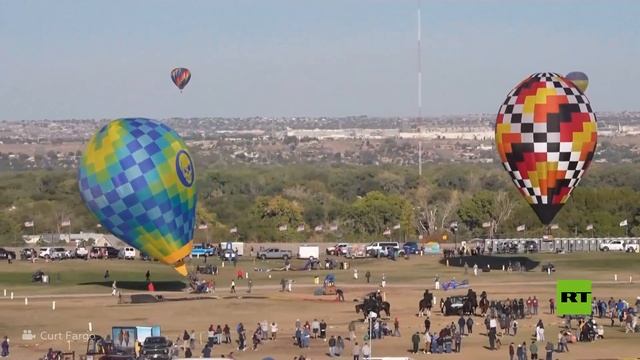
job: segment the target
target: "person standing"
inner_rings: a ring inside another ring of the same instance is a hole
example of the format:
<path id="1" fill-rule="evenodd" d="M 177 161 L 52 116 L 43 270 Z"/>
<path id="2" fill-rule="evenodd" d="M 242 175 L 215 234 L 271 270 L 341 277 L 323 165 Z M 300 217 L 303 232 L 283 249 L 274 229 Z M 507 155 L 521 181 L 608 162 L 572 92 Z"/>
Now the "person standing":
<path id="1" fill-rule="evenodd" d="M 544 327 L 541 319 L 539 321 L 536 327 L 536 340 L 539 342 L 543 342 L 545 341 L 544 332 Z"/>
<path id="2" fill-rule="evenodd" d="M 189 336 L 189 346 L 190 348 L 195 350 L 196 337 L 195 330 L 192 329 Z"/>
<path id="3" fill-rule="evenodd" d="M 366 282 L 369 283 L 370 283 L 371 274 L 369 270 L 367 270 L 365 274 Z M 363 345 L 363 348 L 365 345 L 367 344 Z"/>
<path id="4" fill-rule="evenodd" d="M 312 322 L 311 327 L 313 338 L 316 339 L 320 330 L 320 322 L 316 319 L 315 318 Z"/>
<path id="5" fill-rule="evenodd" d="M 529 348 L 529 349 L 531 356 L 531 360 L 538 360 L 538 348 L 536 343 L 533 339 Z"/>
<path id="6" fill-rule="evenodd" d="M 516 351 L 517 360 L 524 360 L 524 358 L 522 346 L 523 345 L 519 344 Z"/>
<path id="7" fill-rule="evenodd" d="M 394 331 L 393 336 L 399 337 L 401 336 L 399 326 L 399 321 L 397 317 L 396 317 L 394 321 Z"/>
<path id="8" fill-rule="evenodd" d="M 467 331 L 468 335 L 470 335 L 472 334 L 473 324 L 474 322 L 471 316 L 469 316 L 466 321 Z"/>
<path id="9" fill-rule="evenodd" d="M 203 358 L 210 358 L 211 356 L 211 348 L 209 343 L 206 343 L 201 353 Z M 205 258 L 206 260 L 206 256 L 205 254 Z"/>
<path id="10" fill-rule="evenodd" d="M 10 353 L 10 351 L 9 338 L 6 336 L 4 336 L 3 340 L 0 346 L 0 355 L 3 357 L 8 357 Z"/>
<path id="11" fill-rule="evenodd" d="M 151 271 L 147 270 L 145 276 L 147 282 L 151 281 L 150 280 L 150 272 Z"/>
<path id="12" fill-rule="evenodd" d="M 358 269 L 356 268 L 354 268 L 353 273 L 353 278 L 354 280 L 358 280 Z"/>
<path id="13" fill-rule="evenodd" d="M 236 287 L 235 280 L 232 280 L 231 285 L 230 293 L 235 294 L 236 292 Z"/>
<path id="14" fill-rule="evenodd" d="M 461 351 L 461 346 L 462 336 L 460 332 L 456 332 L 454 336 L 455 346 L 455 352 L 460 353 Z"/>
<path id="15" fill-rule="evenodd" d="M 324 320 L 321 320 L 320 325 L 320 338 L 324 339 L 326 338 L 326 334 L 327 324 Z"/>
<path id="16" fill-rule="evenodd" d="M 350 321 L 348 326 L 349 336 L 349 340 L 351 341 L 355 341 L 356 339 L 356 334 L 355 332 L 356 328 L 355 321 Z"/>
<path id="17" fill-rule="evenodd" d="M 353 360 L 360 360 L 360 356 L 361 350 L 360 346 L 359 346 L 357 341 L 356 341 L 352 349 Z"/>
<path id="18" fill-rule="evenodd" d="M 343 338 L 340 336 L 338 336 L 336 340 L 336 354 L 338 357 L 341 356 L 344 351 L 345 346 Z"/>
<path id="19" fill-rule="evenodd" d="M 549 299 L 549 304 L 550 314 L 555 314 L 555 300 L 552 298 Z"/>
<path id="20" fill-rule="evenodd" d="M 383 272 L 381 279 L 381 287 L 384 288 L 386 287 L 386 276 Z"/>
<path id="21" fill-rule="evenodd" d="M 230 333 L 230 327 L 226 323 L 224 327 L 223 329 L 224 341 L 227 344 L 231 344 L 232 342 L 231 336 Z"/>
<path id="22" fill-rule="evenodd" d="M 426 332 L 425 333 L 425 348 L 424 353 L 430 354 L 431 352 L 431 345 L 432 339 L 431 335 L 428 331 Z"/>
<path id="23" fill-rule="evenodd" d="M 551 342 L 547 342 L 547 345 L 545 346 L 546 356 L 545 360 L 552 360 L 554 348 L 553 344 Z"/>
<path id="24" fill-rule="evenodd" d="M 474 276 L 478 276 L 478 265 L 476 264 L 474 264 L 473 270 Z"/>
<path id="25" fill-rule="evenodd" d="M 458 329 L 461 334 L 464 335 L 464 329 L 466 324 L 466 320 L 465 320 L 463 315 L 462 314 L 458 320 Z"/>
<path id="26" fill-rule="evenodd" d="M 252 290 L 253 283 L 251 278 L 250 280 L 249 278 L 248 283 L 248 293 L 251 294 Z"/>
<path id="27" fill-rule="evenodd" d="M 110 295 L 115 296 L 117 295 L 117 284 L 115 280 L 114 280 L 112 284 L 112 294 Z"/>
<path id="28" fill-rule="evenodd" d="M 430 319 L 427 315 L 427 317 L 424 321 L 425 329 L 425 333 L 431 332 L 430 331 L 430 326 L 431 324 Z"/>
<path id="29" fill-rule="evenodd" d="M 278 327 L 278 325 L 274 322 L 273 321 L 270 327 L 271 333 L 271 340 L 273 340 L 275 341 L 277 337 Z"/>
<path id="30" fill-rule="evenodd" d="M 109 269 L 105 270 L 104 279 L 105 281 L 109 280 L 110 276 L 109 270 L 107 270 Z"/>
<path id="31" fill-rule="evenodd" d="M 333 334 L 331 336 L 328 342 L 329 348 L 329 355 L 330 357 L 334 357 L 335 356 L 336 348 L 336 340 Z"/>
<path id="32" fill-rule="evenodd" d="M 412 352 L 415 354 L 417 354 L 419 349 L 420 337 L 419 333 L 417 332 L 415 332 L 412 336 L 411 340 L 412 342 Z"/>
<path id="33" fill-rule="evenodd" d="M 371 355 L 371 349 L 368 343 L 366 342 L 362 345 L 361 352 L 363 360 L 369 360 Z"/>
<path id="34" fill-rule="evenodd" d="M 538 313 L 538 306 L 539 306 L 537 297 L 535 295 L 532 300 L 533 312 L 534 315 L 537 315 Z"/>

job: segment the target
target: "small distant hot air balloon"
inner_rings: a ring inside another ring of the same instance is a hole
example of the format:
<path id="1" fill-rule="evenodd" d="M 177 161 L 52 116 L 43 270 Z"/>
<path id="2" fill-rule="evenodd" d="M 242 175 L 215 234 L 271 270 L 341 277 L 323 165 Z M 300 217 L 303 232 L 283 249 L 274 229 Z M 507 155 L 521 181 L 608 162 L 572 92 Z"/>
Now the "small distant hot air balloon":
<path id="1" fill-rule="evenodd" d="M 184 142 L 177 133 L 165 125 L 154 120 L 139 118 L 116 119 L 98 131 L 89 142 L 80 164 L 78 179 L 81 196 L 87 206 L 104 226 L 117 237 L 148 255 L 174 267 L 181 275 L 188 275 L 183 259 L 191 253 L 195 221 L 196 203 L 195 174 L 194 165 Z"/>
<path id="2" fill-rule="evenodd" d="M 175 85 L 182 91 L 187 84 L 189 83 L 191 76 L 191 74 L 189 70 L 185 68 L 176 68 L 171 71 L 171 78 Z"/>
<path id="3" fill-rule="evenodd" d="M 524 80 L 511 91 L 502 105 L 497 116 L 495 133 L 497 149 L 504 167 L 510 175 L 517 188 L 534 210 L 543 224 L 548 225 L 566 202 L 588 168 L 594 155 L 597 141 L 597 130 L 596 117 L 586 96 L 575 87 L 573 83 L 554 73 L 536 73 Z"/>
<path id="4" fill-rule="evenodd" d="M 586 74 L 582 72 L 569 72 L 565 77 L 566 79 L 571 81 L 572 82 L 584 93 L 588 87 L 589 81 L 589 80 Z"/>

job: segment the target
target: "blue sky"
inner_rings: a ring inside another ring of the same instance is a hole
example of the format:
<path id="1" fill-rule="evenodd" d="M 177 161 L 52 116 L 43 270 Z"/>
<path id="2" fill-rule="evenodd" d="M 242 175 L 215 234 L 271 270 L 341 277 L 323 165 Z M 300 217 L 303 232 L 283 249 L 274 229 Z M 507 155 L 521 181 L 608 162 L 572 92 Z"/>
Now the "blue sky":
<path id="1" fill-rule="evenodd" d="M 0 87 L 0 120 L 40 119 L 193 116 L 280 116 L 417 115 L 416 44 L 417 0 L 232 0 L 202 1 L 58 0 L 54 1 L 0 0 L 0 64 L 5 71 Z M 529 73 L 541 71 L 567 72 L 580 69 L 590 75 L 589 96 L 596 111 L 639 110 L 637 85 L 640 81 L 640 1 L 567 0 L 563 1 L 422 0 L 423 114 L 430 115 L 484 112 L 495 113 L 509 90 Z M 176 65 L 190 68 L 194 76 L 182 95 L 171 83 L 168 73 Z"/>

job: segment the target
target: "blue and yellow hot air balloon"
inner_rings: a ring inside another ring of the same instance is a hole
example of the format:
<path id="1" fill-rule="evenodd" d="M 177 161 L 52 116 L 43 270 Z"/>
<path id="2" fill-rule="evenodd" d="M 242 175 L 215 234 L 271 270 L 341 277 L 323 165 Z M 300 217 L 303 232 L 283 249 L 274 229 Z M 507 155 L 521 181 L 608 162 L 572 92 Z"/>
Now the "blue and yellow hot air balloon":
<path id="1" fill-rule="evenodd" d="M 109 231 L 132 246 L 164 263 L 171 265 L 181 274 L 187 276 L 187 271 L 183 259 L 191 253 L 195 222 L 196 202 L 195 171 L 192 159 L 187 150 L 185 143 L 175 131 L 163 124 L 154 120 L 142 118 L 127 118 L 114 120 L 99 130 L 90 141 L 79 166 L 79 186 L 81 195 L 86 205 Z"/>

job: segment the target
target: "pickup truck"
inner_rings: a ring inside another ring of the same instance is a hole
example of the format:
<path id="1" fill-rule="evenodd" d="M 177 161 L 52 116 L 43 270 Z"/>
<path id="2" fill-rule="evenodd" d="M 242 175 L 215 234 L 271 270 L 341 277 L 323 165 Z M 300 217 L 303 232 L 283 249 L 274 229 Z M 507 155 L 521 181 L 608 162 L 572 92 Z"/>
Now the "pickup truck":
<path id="1" fill-rule="evenodd" d="M 215 255 L 215 248 L 207 244 L 197 243 L 195 245 L 194 243 L 191 253 L 191 257 L 196 257 L 205 256 L 211 257 Z"/>
<path id="2" fill-rule="evenodd" d="M 283 250 L 276 248 L 267 248 L 257 252 L 257 258 L 262 259 L 260 260 L 273 259 L 284 259 L 284 260 L 293 258 L 292 257 L 292 252 L 288 250 Z"/>
<path id="3" fill-rule="evenodd" d="M 172 343 L 162 336 L 150 336 L 145 339 L 141 351 L 141 358 L 146 360 L 147 359 L 164 359 L 168 360 L 172 358 L 171 351 Z"/>
<path id="4" fill-rule="evenodd" d="M 636 244 L 628 244 L 621 240 L 613 240 L 600 244 L 599 248 L 602 251 L 618 251 L 635 252 L 639 252 L 640 245 Z"/>
<path id="5" fill-rule="evenodd" d="M 326 252 L 327 255 L 346 255 L 349 244 L 347 243 L 339 243 L 335 245 L 327 247 Z"/>

